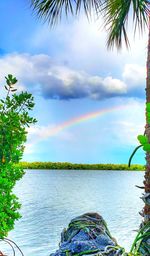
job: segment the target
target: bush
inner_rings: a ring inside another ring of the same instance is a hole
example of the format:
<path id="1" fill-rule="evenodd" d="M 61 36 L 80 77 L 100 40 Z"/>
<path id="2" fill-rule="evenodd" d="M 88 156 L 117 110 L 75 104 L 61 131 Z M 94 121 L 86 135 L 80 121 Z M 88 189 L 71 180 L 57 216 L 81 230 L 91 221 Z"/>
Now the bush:
<path id="1" fill-rule="evenodd" d="M 13 229 L 14 227 L 15 220 L 19 219 L 20 215 L 18 211 L 20 207 L 20 203 L 18 202 L 18 198 L 14 195 L 12 191 L 15 185 L 17 180 L 21 179 L 24 173 L 23 168 L 15 165 L 18 163 L 22 157 L 24 149 L 24 143 L 26 142 L 26 138 L 27 134 L 26 127 L 28 127 L 36 122 L 36 119 L 29 116 L 28 112 L 34 108 L 33 96 L 26 92 L 21 92 L 20 94 L 16 94 L 17 89 L 14 87 L 17 82 L 17 79 L 11 75 L 8 75 L 8 77 L 5 77 L 6 81 L 5 89 L 6 91 L 6 96 L 4 99 L 0 99 L 0 238 L 6 237 L 9 231 Z"/>

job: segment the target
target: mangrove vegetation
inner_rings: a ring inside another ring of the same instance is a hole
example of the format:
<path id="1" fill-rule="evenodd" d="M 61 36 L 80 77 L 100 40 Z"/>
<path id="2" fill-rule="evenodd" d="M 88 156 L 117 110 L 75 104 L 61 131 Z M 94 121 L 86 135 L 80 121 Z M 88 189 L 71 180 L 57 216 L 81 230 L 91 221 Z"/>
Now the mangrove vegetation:
<path id="1" fill-rule="evenodd" d="M 146 168 L 142 165 L 140 165 L 134 164 L 136 165 L 132 165 L 131 164 L 130 169 L 127 164 L 84 164 L 65 162 L 20 162 L 18 165 L 24 169 L 41 169 L 64 170 L 131 170 L 144 171 L 145 169 Z"/>

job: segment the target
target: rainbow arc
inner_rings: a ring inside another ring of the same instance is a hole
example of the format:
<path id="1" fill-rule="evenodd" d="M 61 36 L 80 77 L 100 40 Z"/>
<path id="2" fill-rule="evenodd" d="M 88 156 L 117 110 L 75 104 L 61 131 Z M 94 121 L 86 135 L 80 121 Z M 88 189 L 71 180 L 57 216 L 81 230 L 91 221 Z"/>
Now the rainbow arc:
<path id="1" fill-rule="evenodd" d="M 48 137 L 54 136 L 65 129 L 67 129 L 71 127 L 79 124 L 85 122 L 89 121 L 89 120 L 97 118 L 105 114 L 119 110 L 122 108 L 126 107 L 124 106 L 118 106 L 114 107 L 108 108 L 98 110 L 93 112 L 90 112 L 68 120 L 60 124 L 55 126 L 55 127 L 50 129 L 48 133 Z"/>

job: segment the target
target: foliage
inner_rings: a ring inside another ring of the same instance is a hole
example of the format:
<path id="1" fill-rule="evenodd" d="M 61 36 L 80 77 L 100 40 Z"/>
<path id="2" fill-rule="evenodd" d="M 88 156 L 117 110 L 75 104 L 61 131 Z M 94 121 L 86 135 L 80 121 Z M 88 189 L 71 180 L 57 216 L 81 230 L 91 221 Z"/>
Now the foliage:
<path id="1" fill-rule="evenodd" d="M 134 31 L 139 30 L 139 32 L 143 32 L 148 23 L 149 15 L 149 2 L 146 0 L 127 0 L 129 1 L 123 0 L 105 0 L 104 3 L 103 7 L 105 23 L 106 29 L 107 27 L 108 35 L 107 46 L 111 48 L 115 45 L 118 49 L 122 47 L 122 39 L 124 39 L 126 45 L 129 46 L 129 42 L 127 32 L 127 27 L 129 18 L 132 14 L 133 19 L 132 19 L 134 27 Z"/>
<path id="2" fill-rule="evenodd" d="M 99 0 L 100 1 L 94 0 L 91 1 L 87 0 L 79 0 L 75 1 L 67 0 L 49 0 L 51 1 L 43 0 L 31 0 L 31 6 L 38 16 L 40 18 L 47 22 L 52 26 L 55 25 L 62 17 L 64 13 L 68 18 L 68 16 L 69 14 L 74 15 L 78 15 L 82 9 L 83 9 L 85 13 L 87 16 L 88 17 L 90 16 L 92 11 L 95 10 L 98 14 L 100 6 L 103 1 Z"/>
<path id="3" fill-rule="evenodd" d="M 126 28 L 128 24 L 129 12 L 130 12 L 133 18 L 134 32 L 137 28 L 141 32 L 143 32 L 148 23 L 149 15 L 149 1 L 145 0 L 111 0 L 76 0 L 78 1 L 64 0 L 31 0 L 31 6 L 33 10 L 37 15 L 41 19 L 48 23 L 52 26 L 56 24 L 57 22 L 61 20 L 64 14 L 65 14 L 67 18 L 69 14 L 77 16 L 80 12 L 84 11 L 84 12 L 88 18 L 89 18 L 93 12 L 94 12 L 99 20 L 101 14 L 103 16 L 104 24 L 108 33 L 107 46 L 111 48 L 116 45 L 118 49 L 122 47 L 123 38 L 127 46 L 129 46 L 129 42 L 127 33 Z"/>
<path id="4" fill-rule="evenodd" d="M 150 144 L 148 140 L 148 136 L 145 134 L 143 135 L 138 135 L 137 140 L 138 138 L 138 140 L 142 146 L 144 151 L 149 152 L 150 152 Z M 147 123 L 149 126 L 150 122 L 150 103 L 146 103 L 146 115 Z"/>
<path id="5" fill-rule="evenodd" d="M 132 165 L 129 169 L 127 164 L 81 164 L 65 162 L 21 162 L 17 165 L 15 165 L 24 169 L 42 169 L 65 170 L 65 169 L 68 170 L 144 170 L 145 167 L 141 165 Z"/>
<path id="6" fill-rule="evenodd" d="M 27 133 L 26 128 L 35 123 L 37 119 L 30 117 L 28 112 L 34 108 L 33 96 L 26 92 L 21 92 L 20 94 L 16 94 L 17 89 L 15 87 L 16 82 L 17 84 L 17 79 L 11 75 L 4 78 L 6 79 L 6 86 L 5 84 L 6 95 L 4 99 L 0 99 L 0 238 L 6 237 L 9 231 L 13 229 L 15 220 L 19 219 L 20 217 L 18 210 L 20 208 L 20 204 L 17 197 L 12 192 L 17 180 L 18 180 L 22 177 L 24 173 L 23 168 L 15 165 L 22 157 L 24 149 L 24 144 L 26 140 Z"/>
<path id="7" fill-rule="evenodd" d="M 150 144 L 148 140 L 148 137 L 145 132 L 143 135 L 138 135 L 137 138 L 140 144 L 140 145 L 135 148 L 129 159 L 129 161 L 128 166 L 130 167 L 132 159 L 135 154 L 140 147 L 142 147 L 144 151 L 149 152 L 150 152 Z M 150 125 L 150 103 L 146 103 L 146 116 L 147 124 Z"/>
<path id="8" fill-rule="evenodd" d="M 137 234 L 137 236 L 136 236 L 131 248 L 130 253 L 132 253 L 134 255 L 150 255 L 150 248 L 148 240 L 149 240 L 150 234 L 150 222 L 146 223 L 148 224 L 142 225 L 141 226 Z"/>

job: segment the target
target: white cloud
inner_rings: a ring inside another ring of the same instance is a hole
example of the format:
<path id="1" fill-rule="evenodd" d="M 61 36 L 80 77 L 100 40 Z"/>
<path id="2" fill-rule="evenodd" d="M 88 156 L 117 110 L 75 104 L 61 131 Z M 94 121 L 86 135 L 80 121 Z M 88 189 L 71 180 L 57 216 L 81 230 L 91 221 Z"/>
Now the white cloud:
<path id="1" fill-rule="evenodd" d="M 125 83 L 130 83 L 131 86 L 140 86 L 144 84 L 146 80 L 146 67 L 140 65 L 134 64 L 126 64 L 124 68 L 123 75 L 123 79 L 127 82 Z"/>
<path id="2" fill-rule="evenodd" d="M 31 91 L 35 93 L 40 94 L 45 98 L 56 99 L 62 99 L 64 100 L 82 98 L 89 98 L 98 100 L 103 99 L 119 96 L 129 96 L 133 95 L 138 96 L 136 89 L 138 88 L 142 88 L 143 86 L 144 73 L 145 71 L 144 67 L 132 64 L 127 64 L 124 69 L 122 74 L 123 78 L 122 80 L 111 76 L 93 75 L 89 73 L 75 69 L 64 66 L 57 63 L 53 60 L 47 55 L 41 54 L 37 55 L 21 54 L 9 54 L 0 58 L 0 63 L 1 77 L 4 77 L 7 73 L 11 73 L 17 77 L 21 83 L 19 82 L 20 89 L 24 89 L 26 87 Z"/>
<path id="3" fill-rule="evenodd" d="M 134 145 L 134 146 L 138 145 L 138 143 L 137 136 L 144 133 L 145 119 L 145 102 L 140 100 L 130 99 L 129 100 L 128 98 L 123 100 L 124 103 L 126 107 L 115 119 L 112 123 L 112 137 L 115 137 L 116 141 L 117 141 L 122 145 L 126 146 Z"/>
<path id="4" fill-rule="evenodd" d="M 123 69 L 124 65 L 130 61 L 130 63 L 136 63 L 137 65 L 141 65 L 145 64 L 146 60 L 147 49 L 148 29 L 140 36 L 137 34 L 135 37 L 133 32 L 134 30 L 132 26 L 128 27 L 128 33 L 131 46 L 129 50 L 124 46 L 119 53 L 114 47 L 113 51 L 108 51 L 106 46 L 107 36 L 107 32 L 104 28 L 103 19 L 94 20 L 88 21 L 84 15 L 80 15 L 79 19 L 74 18 L 65 23 L 63 22 L 53 29 L 51 29 L 46 25 L 38 28 L 33 35 L 32 39 L 29 43 L 33 47 L 39 49 L 40 47 L 50 54 L 54 52 L 57 59 L 64 61 L 69 64 L 70 67 L 77 68 L 86 72 L 103 73 L 107 75 L 116 73 L 118 70 L 118 73 Z M 52 38 L 55 43 L 51 45 Z"/>
<path id="5" fill-rule="evenodd" d="M 103 82 L 107 92 L 113 93 L 114 91 L 122 94 L 126 94 L 127 92 L 127 85 L 122 81 L 118 79 L 114 79 L 111 77 L 106 77 Z"/>

